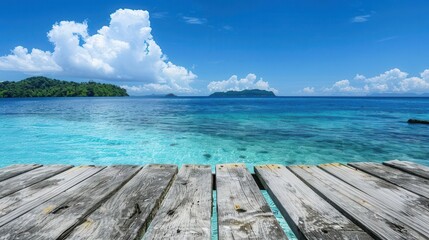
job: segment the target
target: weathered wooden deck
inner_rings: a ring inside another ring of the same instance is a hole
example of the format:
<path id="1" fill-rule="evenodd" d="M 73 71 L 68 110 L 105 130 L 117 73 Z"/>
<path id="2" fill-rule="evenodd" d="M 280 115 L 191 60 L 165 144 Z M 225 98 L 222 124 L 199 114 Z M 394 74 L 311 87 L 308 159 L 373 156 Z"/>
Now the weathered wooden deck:
<path id="1" fill-rule="evenodd" d="M 216 175 L 212 175 L 211 166 L 203 165 L 183 165 L 179 171 L 176 165 L 116 166 L 80 166 L 76 167 L 64 165 L 14 165 L 0 169 L 0 239 L 141 239 L 211 239 L 213 189 L 217 190 L 217 222 L 219 239 L 287 239 L 285 235 L 262 194 L 260 188 L 265 187 L 298 239 L 429 239 L 429 167 L 395 160 L 380 164 L 376 163 L 328 164 L 316 166 L 298 166 L 264 165 L 255 167 L 255 177 L 241 164 L 222 164 L 216 166 Z"/>

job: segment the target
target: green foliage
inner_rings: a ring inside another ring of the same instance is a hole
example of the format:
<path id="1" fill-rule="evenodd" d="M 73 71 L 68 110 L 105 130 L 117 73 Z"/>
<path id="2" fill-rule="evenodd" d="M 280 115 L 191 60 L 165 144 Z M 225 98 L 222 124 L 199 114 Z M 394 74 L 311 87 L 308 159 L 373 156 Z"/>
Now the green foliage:
<path id="1" fill-rule="evenodd" d="M 96 97 L 107 96 L 128 96 L 126 90 L 115 85 L 111 84 L 105 84 L 97 83 L 92 81 L 79 83 L 75 82 L 70 82 L 47 78 L 45 77 L 32 77 L 16 82 L 4 81 L 6 82 L 0 82 L 0 97 L 3 98 L 28 97 L 81 97 L 92 96 Z"/>
<path id="2" fill-rule="evenodd" d="M 253 89 L 251 90 L 234 91 L 220 92 L 216 92 L 210 95 L 210 97 L 275 97 L 275 94 L 271 91 L 261 90 L 257 89 Z"/>

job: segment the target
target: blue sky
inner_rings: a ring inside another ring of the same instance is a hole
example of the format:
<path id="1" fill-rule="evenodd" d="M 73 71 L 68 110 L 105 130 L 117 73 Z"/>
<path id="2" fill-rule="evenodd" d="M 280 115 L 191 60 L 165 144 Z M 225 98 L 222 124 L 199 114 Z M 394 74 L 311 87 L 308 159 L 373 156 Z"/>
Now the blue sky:
<path id="1" fill-rule="evenodd" d="M 337 0 L 317 1 L 304 0 L 296 1 L 159 1 L 90 1 L 41 1 L 4 0 L 0 4 L 0 80 L 19 80 L 30 75 L 44 75 L 62 79 L 79 81 L 91 79 L 115 83 L 127 87 L 129 91 L 136 95 L 160 92 L 175 92 L 182 95 L 207 95 L 210 91 L 252 88 L 274 90 L 280 95 L 365 95 L 375 93 L 394 93 L 429 92 L 429 2 L 421 0 L 409 1 L 341 1 Z M 136 31 L 123 33 L 133 23 L 137 28 L 150 27 L 149 33 L 138 35 Z M 110 27 L 110 32 L 91 38 L 104 26 Z M 149 48 L 151 52 L 141 59 L 134 54 Z M 72 36 L 76 36 L 76 31 L 80 31 L 76 45 L 66 41 Z M 115 19 L 120 25 L 111 25 L 111 19 Z M 21 46 L 29 50 L 18 49 L 12 53 L 16 46 Z M 42 50 L 31 55 L 32 48 Z M 145 10 L 148 14 L 148 20 L 144 11 L 136 12 L 130 10 Z M 125 28 L 114 33 L 115 27 Z M 93 52 L 94 46 L 100 47 L 99 51 Z M 102 36 L 103 45 L 97 42 Z M 54 50 L 55 43 L 61 51 Z M 100 53 L 112 53 L 108 57 Z M 128 10 L 118 12 L 119 8 Z M 90 47 L 82 47 L 85 43 Z M 52 28 L 57 23 L 57 29 Z"/>

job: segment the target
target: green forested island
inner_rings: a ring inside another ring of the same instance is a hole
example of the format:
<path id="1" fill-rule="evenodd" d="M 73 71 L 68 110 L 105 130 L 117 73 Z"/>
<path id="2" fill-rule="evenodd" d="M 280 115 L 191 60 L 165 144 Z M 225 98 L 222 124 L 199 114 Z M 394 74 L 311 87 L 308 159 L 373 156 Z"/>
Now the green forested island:
<path id="1" fill-rule="evenodd" d="M 209 97 L 254 97 L 276 97 L 274 93 L 271 91 L 262 90 L 256 89 L 252 89 L 250 90 L 234 91 L 220 92 L 216 92 L 210 95 Z"/>
<path id="2" fill-rule="evenodd" d="M 59 80 L 42 77 L 32 77 L 16 82 L 8 81 L 0 82 L 0 98 L 34 97 L 91 97 L 114 96 L 128 96 L 126 90 L 115 85 L 98 83 L 92 81 L 79 83 Z"/>

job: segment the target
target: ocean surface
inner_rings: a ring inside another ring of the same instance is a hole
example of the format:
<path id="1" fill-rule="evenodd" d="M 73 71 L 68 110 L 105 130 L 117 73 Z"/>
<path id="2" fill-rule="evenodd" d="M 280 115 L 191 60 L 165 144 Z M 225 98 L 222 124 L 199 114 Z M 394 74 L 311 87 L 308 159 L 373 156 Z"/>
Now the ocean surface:
<path id="1" fill-rule="evenodd" d="M 429 165 L 429 125 L 407 124 L 408 118 L 429 119 L 429 98 L 281 98 L 259 99 L 177 98 L 148 98 L 130 97 L 126 98 L 45 98 L 23 99 L 0 99 L 0 166 L 20 163 L 65 164 L 92 164 L 96 165 L 166 163 L 181 165 L 185 163 L 214 164 L 233 162 L 244 162 L 251 170 L 253 165 L 270 163 L 287 164 L 318 164 L 332 162 L 374 161 L 379 162 L 394 159 L 407 160 Z M 277 209 L 272 209 L 287 229 Z"/>
<path id="2" fill-rule="evenodd" d="M 195 163 L 214 164 L 232 162 L 242 162 L 248 164 L 249 168 L 256 164 L 274 163 L 285 164 L 315 164 L 333 162 L 373 161 L 377 162 L 394 159 L 409 160 L 425 164 L 429 164 L 429 126 L 406 124 L 408 118 L 429 119 L 429 98 L 282 98 L 260 99 L 164 98 L 47 98 L 25 99 L 0 99 L 0 166 L 18 163 L 41 163 L 94 164 L 99 165 L 120 164 L 170 163 L 174 164 Z"/>

